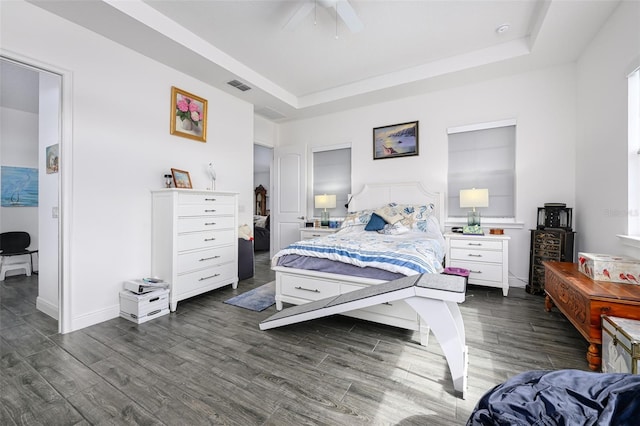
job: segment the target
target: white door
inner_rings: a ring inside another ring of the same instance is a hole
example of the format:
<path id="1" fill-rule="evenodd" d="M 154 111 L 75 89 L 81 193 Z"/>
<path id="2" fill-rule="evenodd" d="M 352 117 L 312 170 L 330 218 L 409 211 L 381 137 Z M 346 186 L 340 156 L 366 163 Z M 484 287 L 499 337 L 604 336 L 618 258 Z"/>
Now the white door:
<path id="1" fill-rule="evenodd" d="M 306 212 L 306 189 L 307 185 L 306 172 L 306 146 L 289 146 L 274 149 L 274 170 L 273 179 L 274 189 L 273 208 L 275 212 L 271 218 L 271 232 L 272 236 L 271 253 L 272 257 L 279 250 L 300 239 L 300 229 L 303 225 Z"/>

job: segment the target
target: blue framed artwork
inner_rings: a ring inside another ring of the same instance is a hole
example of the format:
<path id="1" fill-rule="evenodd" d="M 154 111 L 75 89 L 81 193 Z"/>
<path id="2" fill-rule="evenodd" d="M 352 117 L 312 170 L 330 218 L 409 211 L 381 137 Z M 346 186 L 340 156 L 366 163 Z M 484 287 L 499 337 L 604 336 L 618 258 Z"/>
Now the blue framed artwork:
<path id="1" fill-rule="evenodd" d="M 3 207 L 38 207 L 38 168 L 33 168 L 6 166 L 0 167 L 1 190 L 1 201 L 0 205 Z"/>

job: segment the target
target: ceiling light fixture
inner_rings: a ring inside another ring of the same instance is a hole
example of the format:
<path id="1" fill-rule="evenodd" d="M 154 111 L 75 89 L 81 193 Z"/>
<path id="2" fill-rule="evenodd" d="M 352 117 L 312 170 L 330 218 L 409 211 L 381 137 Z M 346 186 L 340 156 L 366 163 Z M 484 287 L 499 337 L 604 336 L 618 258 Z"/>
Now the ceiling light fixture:
<path id="1" fill-rule="evenodd" d="M 510 29 L 510 25 L 508 24 L 502 24 L 496 28 L 496 32 L 499 34 L 503 34 L 507 32 Z"/>

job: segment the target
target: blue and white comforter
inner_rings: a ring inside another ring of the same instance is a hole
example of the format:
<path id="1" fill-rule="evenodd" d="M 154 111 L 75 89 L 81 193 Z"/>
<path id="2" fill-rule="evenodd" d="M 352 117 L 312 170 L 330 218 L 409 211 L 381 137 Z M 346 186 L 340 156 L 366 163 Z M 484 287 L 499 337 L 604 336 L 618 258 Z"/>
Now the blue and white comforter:
<path id="1" fill-rule="evenodd" d="M 372 267 L 409 276 L 422 273 L 439 273 L 443 271 L 442 261 L 444 257 L 444 246 L 440 240 L 431 238 L 428 234 L 418 231 L 397 235 L 388 235 L 365 231 L 353 232 L 343 230 L 337 233 L 310 240 L 299 241 L 278 252 L 272 260 L 272 266 L 276 266 L 280 257 L 291 254 L 327 259 L 362 267 Z"/>

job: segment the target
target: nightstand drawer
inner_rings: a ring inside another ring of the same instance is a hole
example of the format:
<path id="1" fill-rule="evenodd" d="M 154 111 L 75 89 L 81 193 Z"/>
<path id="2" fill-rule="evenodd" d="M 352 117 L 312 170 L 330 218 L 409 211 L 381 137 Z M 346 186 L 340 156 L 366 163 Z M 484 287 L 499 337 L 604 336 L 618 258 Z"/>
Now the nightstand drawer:
<path id="1" fill-rule="evenodd" d="M 470 271 L 469 282 L 472 283 L 476 280 L 498 282 L 503 281 L 503 269 L 502 264 L 498 264 L 480 263 L 468 261 L 452 261 L 449 266 L 467 269 Z"/>
<path id="2" fill-rule="evenodd" d="M 332 234 L 339 230 L 336 228 L 304 228 L 300 230 L 300 236 L 301 240 L 305 240 L 317 238 Z"/>
<path id="3" fill-rule="evenodd" d="M 336 282 L 325 280 L 310 279 L 303 277 L 299 277 L 283 276 L 283 279 L 281 283 L 283 295 L 291 296 L 307 300 L 319 300 L 328 297 L 338 295 L 340 294 L 340 284 Z"/>
<path id="4" fill-rule="evenodd" d="M 489 262 L 494 263 L 502 263 L 502 251 L 479 250 L 467 248 L 452 248 L 450 251 L 451 259 L 467 261 Z"/>
<path id="5" fill-rule="evenodd" d="M 501 241 L 490 240 L 476 239 L 453 239 L 453 237 L 450 241 L 450 247 L 453 248 L 483 249 L 490 250 L 502 250 L 503 245 Z"/>

